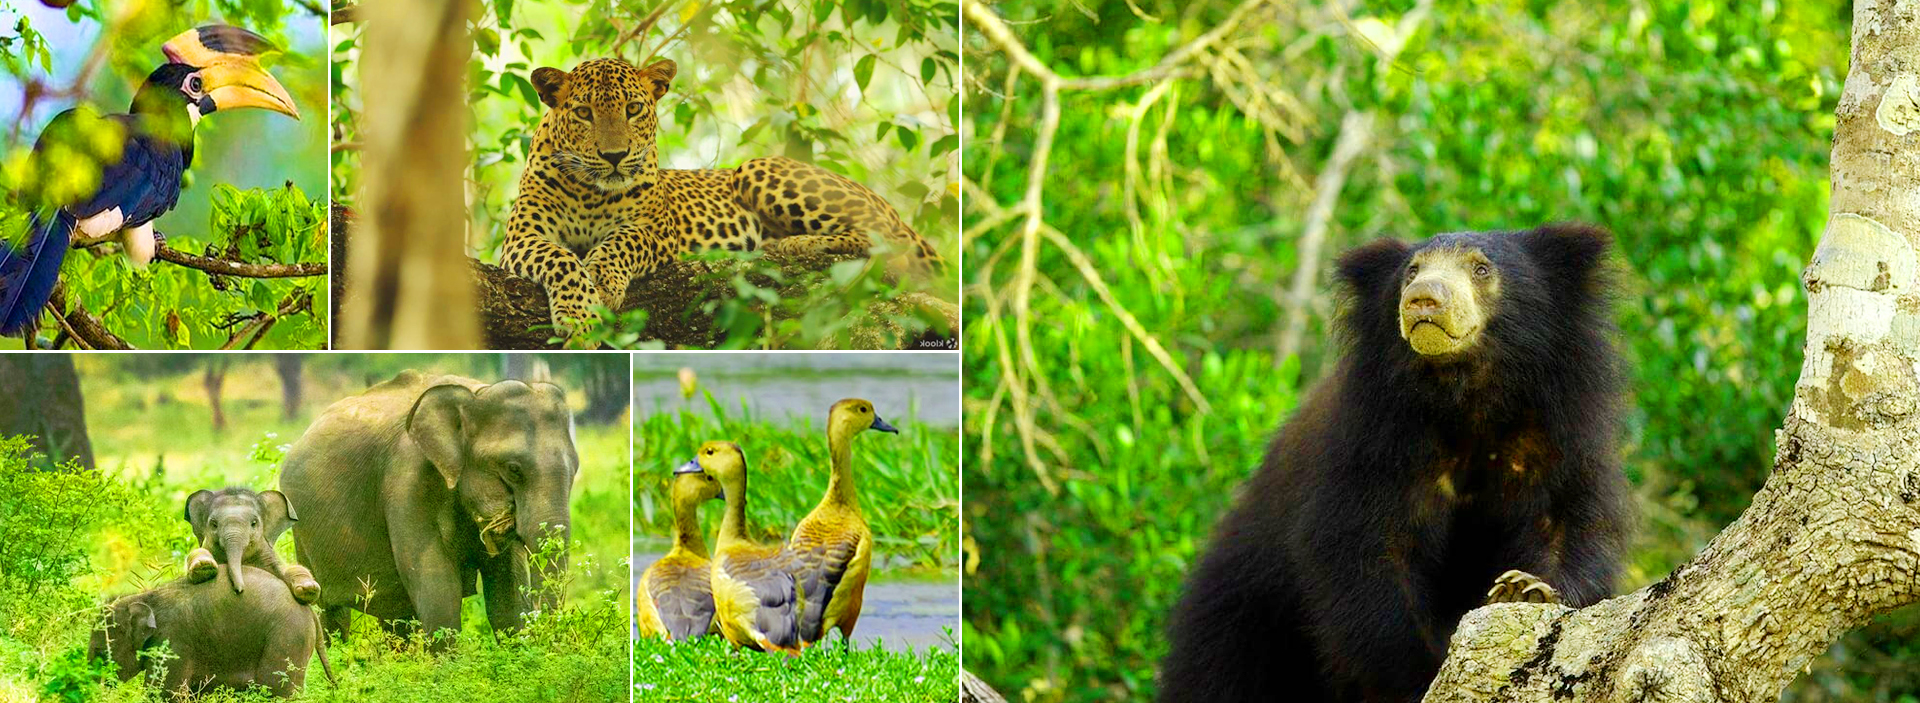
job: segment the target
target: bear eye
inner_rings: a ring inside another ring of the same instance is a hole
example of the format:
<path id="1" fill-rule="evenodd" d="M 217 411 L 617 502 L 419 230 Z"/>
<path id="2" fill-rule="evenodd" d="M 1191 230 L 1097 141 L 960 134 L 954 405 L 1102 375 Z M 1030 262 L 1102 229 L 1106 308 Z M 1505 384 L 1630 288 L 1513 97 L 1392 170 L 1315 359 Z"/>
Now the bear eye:
<path id="1" fill-rule="evenodd" d="M 586 106 L 581 106 L 574 108 L 573 112 L 575 117 L 583 121 L 591 121 L 592 117 L 592 112 L 590 108 Z"/>
<path id="2" fill-rule="evenodd" d="M 1410 279 L 1418 273 L 1419 269 L 1419 264 L 1409 264 L 1407 268 L 1406 275 Z"/>
<path id="3" fill-rule="evenodd" d="M 1491 267 L 1486 263 L 1479 263 L 1474 266 L 1473 272 L 1476 277 L 1485 278 L 1491 274 Z"/>
<path id="4" fill-rule="evenodd" d="M 638 117 L 642 110 L 642 103 L 637 101 L 628 103 L 626 110 L 628 118 Z"/>

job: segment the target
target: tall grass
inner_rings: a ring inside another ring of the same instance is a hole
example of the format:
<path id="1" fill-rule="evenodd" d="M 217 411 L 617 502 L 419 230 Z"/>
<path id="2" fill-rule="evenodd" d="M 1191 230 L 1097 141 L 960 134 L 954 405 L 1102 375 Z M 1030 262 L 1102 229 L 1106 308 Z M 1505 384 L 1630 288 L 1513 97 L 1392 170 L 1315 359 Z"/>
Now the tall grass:
<path id="1" fill-rule="evenodd" d="M 734 441 L 742 447 L 748 461 L 749 521 L 757 540 L 780 541 L 819 501 L 827 484 L 830 463 L 824 430 L 807 419 L 788 424 L 760 420 L 746 403 L 731 409 L 708 394 L 704 398 L 711 416 L 694 412 L 691 408 L 642 410 L 635 432 L 633 523 L 642 548 L 665 549 L 670 538 L 672 517 L 666 494 L 673 468 L 687 460 L 701 443 L 712 440 Z M 890 420 L 902 431 L 897 435 L 868 431 L 855 436 L 853 448 L 854 469 L 863 511 L 875 536 L 875 565 L 882 570 L 912 567 L 931 570 L 954 567 L 958 557 L 958 431 L 927 426 L 912 416 Z M 721 512 L 718 502 L 702 507 L 701 517 L 706 535 L 716 532 Z"/>

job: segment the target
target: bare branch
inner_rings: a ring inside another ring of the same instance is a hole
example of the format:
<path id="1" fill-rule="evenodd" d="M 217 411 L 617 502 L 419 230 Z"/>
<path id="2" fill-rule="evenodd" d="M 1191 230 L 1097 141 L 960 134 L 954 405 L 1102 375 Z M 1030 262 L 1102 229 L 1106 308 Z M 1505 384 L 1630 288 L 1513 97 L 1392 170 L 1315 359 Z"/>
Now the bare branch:
<path id="1" fill-rule="evenodd" d="M 156 246 L 156 259 L 213 274 L 249 278 L 288 278 L 321 276 L 327 273 L 326 264 L 318 262 L 307 262 L 288 264 L 261 264 L 240 262 L 192 254 L 175 249 L 162 242 Z"/>
<path id="2" fill-rule="evenodd" d="M 76 301 L 69 308 L 64 281 L 57 281 L 50 299 L 50 304 L 58 317 L 63 330 L 76 341 L 88 349 L 131 350 L 136 349 L 126 341 L 105 328 L 100 319 L 88 312 L 85 307 Z"/>

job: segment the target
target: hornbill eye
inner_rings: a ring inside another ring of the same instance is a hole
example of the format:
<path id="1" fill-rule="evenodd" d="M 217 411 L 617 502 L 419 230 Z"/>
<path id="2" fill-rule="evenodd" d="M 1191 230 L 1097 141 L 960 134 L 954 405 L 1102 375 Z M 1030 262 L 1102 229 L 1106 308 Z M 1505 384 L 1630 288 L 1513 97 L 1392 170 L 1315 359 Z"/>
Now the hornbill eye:
<path id="1" fill-rule="evenodd" d="M 590 108 L 586 106 L 575 107 L 573 111 L 575 117 L 583 121 L 591 121 L 592 117 L 592 112 Z"/>
<path id="2" fill-rule="evenodd" d="M 192 75 L 187 79 L 186 88 L 189 95 L 197 98 L 202 95 L 204 90 L 202 77 L 197 73 Z"/>

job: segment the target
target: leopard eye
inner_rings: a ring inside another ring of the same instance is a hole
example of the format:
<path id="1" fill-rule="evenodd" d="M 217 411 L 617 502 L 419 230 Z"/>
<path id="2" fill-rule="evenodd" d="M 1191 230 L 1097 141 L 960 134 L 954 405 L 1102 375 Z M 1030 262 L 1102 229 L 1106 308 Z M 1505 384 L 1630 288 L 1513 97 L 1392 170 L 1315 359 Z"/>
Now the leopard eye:
<path id="1" fill-rule="evenodd" d="M 592 112 L 590 108 L 586 106 L 580 106 L 573 109 L 574 116 L 583 121 L 591 121 L 592 117 Z"/>
<path id="2" fill-rule="evenodd" d="M 626 112 L 628 117 L 633 118 L 639 116 L 644 105 L 638 101 L 627 103 Z"/>

